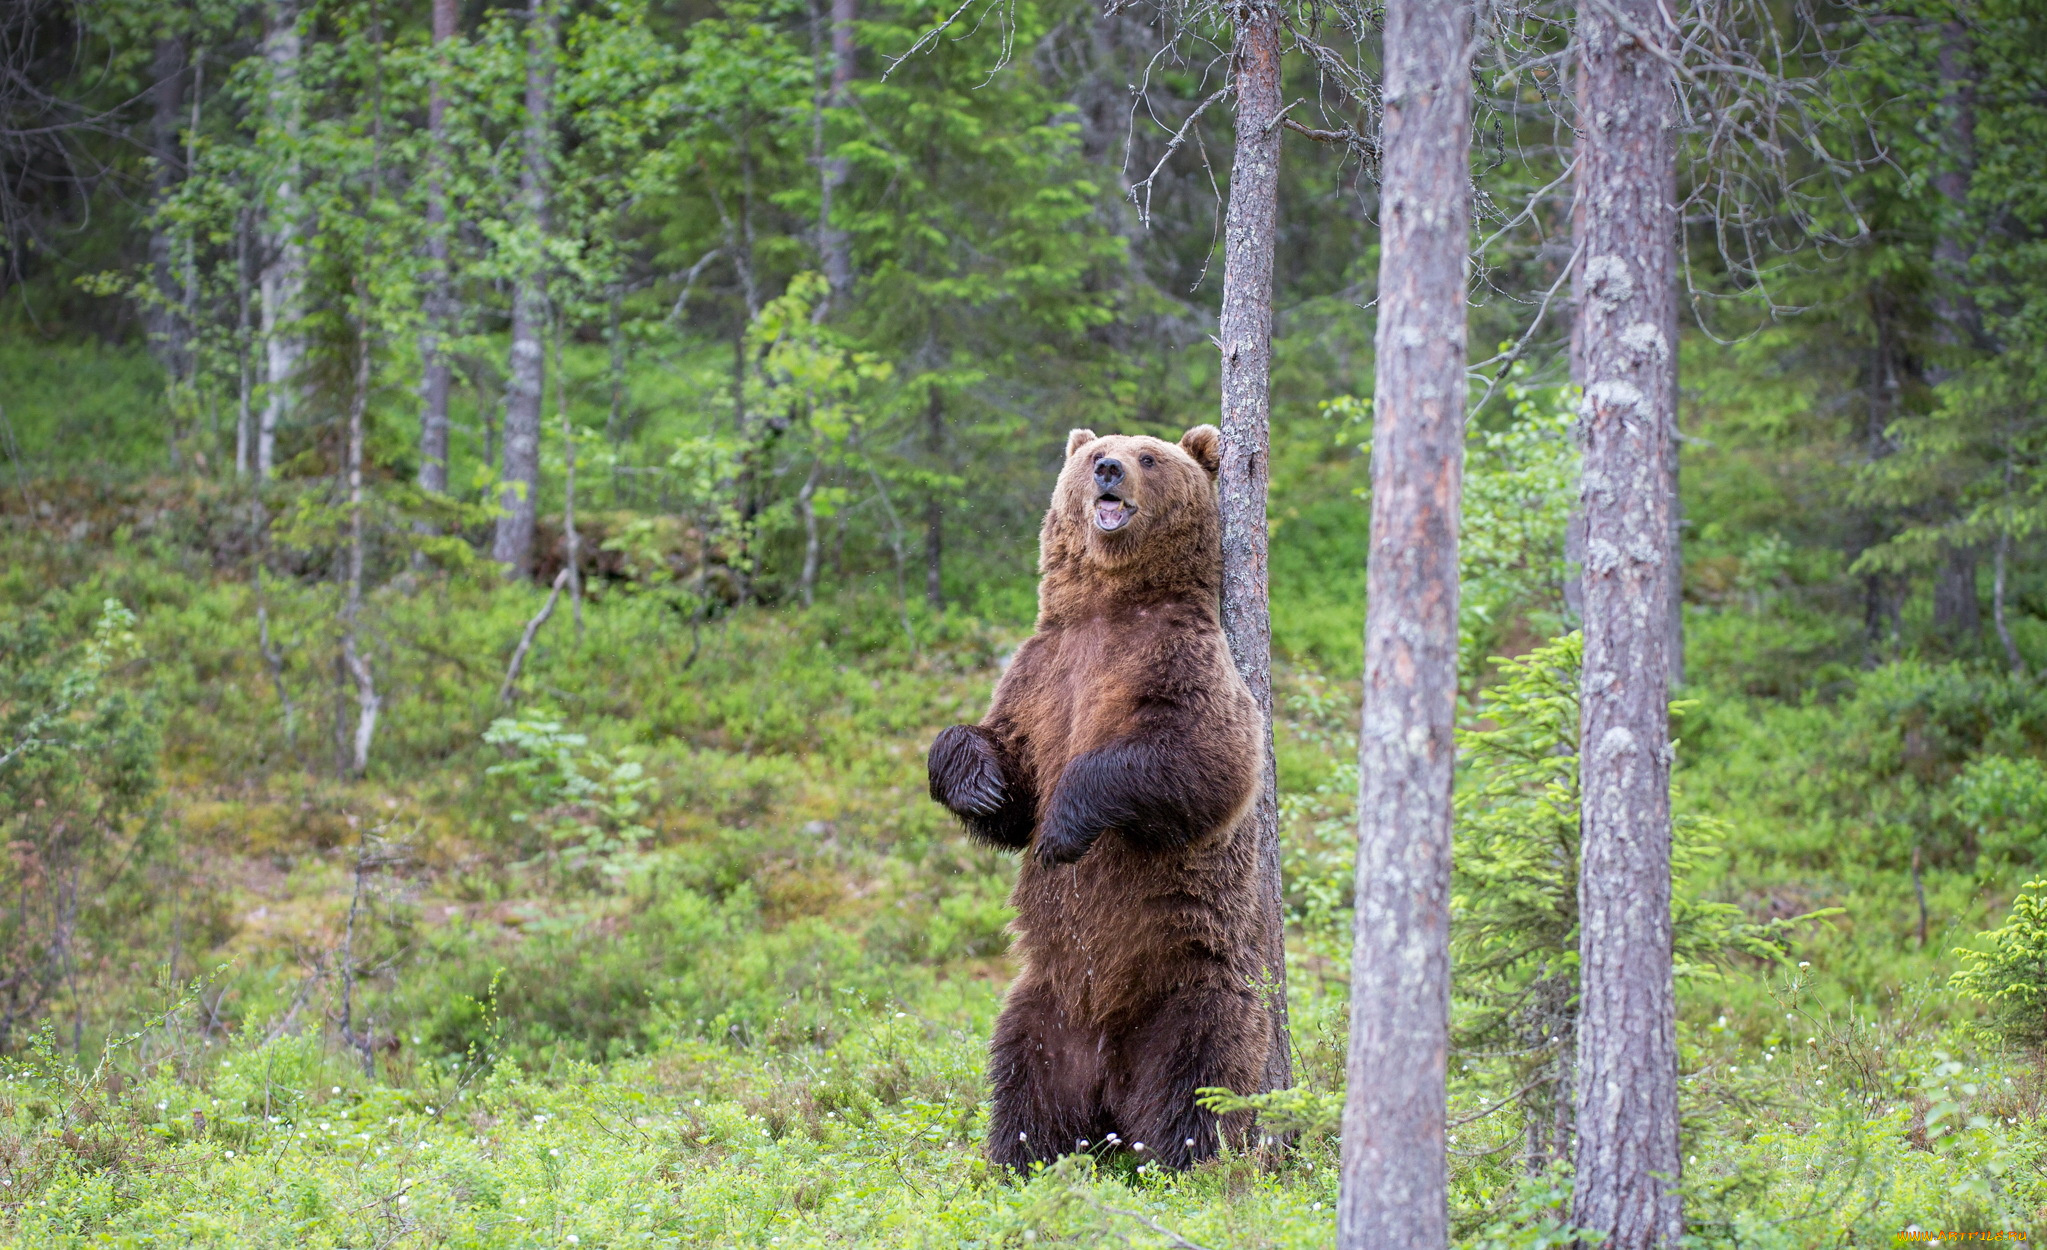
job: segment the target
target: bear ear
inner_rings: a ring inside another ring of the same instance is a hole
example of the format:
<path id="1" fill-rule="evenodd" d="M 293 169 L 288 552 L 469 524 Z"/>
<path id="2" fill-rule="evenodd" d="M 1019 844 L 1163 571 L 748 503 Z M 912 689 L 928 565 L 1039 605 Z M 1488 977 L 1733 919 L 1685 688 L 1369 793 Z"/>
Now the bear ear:
<path id="1" fill-rule="evenodd" d="M 1096 440 L 1097 436 L 1091 429 L 1077 428 L 1070 431 L 1066 446 L 1065 457 L 1070 458 L 1082 447 Z"/>
<path id="2" fill-rule="evenodd" d="M 1180 441 L 1180 447 L 1191 456 L 1212 476 L 1219 473 L 1222 449 L 1220 432 L 1214 425 L 1204 424 L 1192 428 L 1185 433 Z"/>

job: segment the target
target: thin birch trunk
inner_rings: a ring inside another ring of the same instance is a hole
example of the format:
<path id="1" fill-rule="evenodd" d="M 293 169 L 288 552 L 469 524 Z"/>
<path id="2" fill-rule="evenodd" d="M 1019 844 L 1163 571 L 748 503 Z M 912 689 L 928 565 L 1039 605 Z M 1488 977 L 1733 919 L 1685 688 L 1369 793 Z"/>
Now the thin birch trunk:
<path id="1" fill-rule="evenodd" d="M 500 705 L 509 705 L 530 648 L 539 631 L 552 616 L 569 576 L 566 566 L 556 577 L 541 609 L 528 622 L 509 662 L 506 674 L 498 691 L 497 700 Z"/>
<path id="2" fill-rule="evenodd" d="M 420 389 L 421 414 L 419 486 L 430 493 L 445 494 L 448 486 L 449 427 L 447 414 L 453 373 L 443 345 L 452 332 L 453 308 L 450 233 L 446 184 L 447 158 L 445 82 L 448 74 L 447 45 L 456 35 L 459 19 L 458 0 L 432 0 L 432 38 L 437 52 L 427 111 L 426 243 L 429 260 L 425 313 L 419 343 L 422 366 Z"/>
<path id="3" fill-rule="evenodd" d="M 1252 0 L 1236 12 L 1236 45 L 1233 56 L 1237 105 L 1235 146 L 1225 224 L 1225 268 L 1218 339 L 1222 362 L 1220 423 L 1222 458 L 1218 477 L 1224 576 L 1220 613 L 1231 654 L 1265 721 L 1263 779 L 1252 813 L 1259 863 L 1257 891 L 1264 910 L 1266 994 L 1272 1025 L 1263 1080 L 1266 1090 L 1293 1085 L 1285 987 L 1284 914 L 1281 894 L 1276 772 L 1273 753 L 1267 515 L 1272 299 L 1280 144 L 1281 61 L 1279 12 L 1272 0 Z"/>
<path id="4" fill-rule="evenodd" d="M 2012 542 L 2012 534 L 2008 519 L 2001 525 L 1995 548 L 1993 586 L 1993 620 L 1996 632 L 2004 649 L 2010 669 L 2015 677 L 2023 678 L 2027 676 L 2027 668 L 2009 628 L 2006 615 L 2008 567 Z M 2014 465 L 2008 458 L 2004 470 L 2004 485 L 2007 496 L 2011 493 L 2015 475 Z"/>
<path id="5" fill-rule="evenodd" d="M 371 133 L 371 156 L 356 293 L 357 354 L 354 391 L 349 409 L 347 456 L 349 546 L 341 654 L 356 689 L 357 715 L 348 776 L 364 776 L 382 703 L 368 659 L 361 651 L 359 635 L 363 598 L 366 548 L 364 465 L 368 400 L 372 376 L 374 325 L 370 277 L 376 270 L 374 215 L 381 188 L 382 124 L 382 82 L 380 69 L 376 81 Z"/>
<path id="6" fill-rule="evenodd" d="M 609 404 L 605 428 L 606 443 L 616 450 L 624 437 L 623 423 L 626 389 L 626 343 L 622 320 L 622 289 L 614 283 L 609 293 L 607 321 L 607 337 L 608 357 L 607 376 Z M 615 507 L 618 488 L 617 459 L 615 456 L 612 485 Z"/>
<path id="7" fill-rule="evenodd" d="M 1673 327 L 1678 235 L 1670 27 L 1658 0 L 1616 0 L 1580 12 L 1578 197 L 1583 208 L 1574 371 L 1584 386 L 1580 510 L 1585 517 L 1584 654 L 1581 687 L 1580 1011 L 1577 1054 L 1574 1224 L 1608 1238 L 1610 1250 L 1673 1246 L 1682 1234 L 1671 918 L 1668 684 L 1672 669 L 1667 614 L 1676 574 L 1669 469 L 1676 362 Z"/>
<path id="8" fill-rule="evenodd" d="M 2010 533 L 2000 533 L 1995 550 L 1993 590 L 1993 615 L 1995 628 L 2004 649 L 2009 666 L 2014 676 L 2023 678 L 2026 674 L 2026 667 L 2007 624 L 2006 609 L 2007 570 L 2011 539 Z"/>
<path id="9" fill-rule="evenodd" d="M 358 639 L 362 606 L 365 559 L 365 502 L 363 466 L 367 404 L 371 375 L 371 332 L 366 285 L 358 283 L 359 318 L 355 388 L 350 404 L 347 435 L 348 549 L 341 650 L 343 662 L 356 688 L 357 715 L 347 776 L 358 777 L 364 775 L 382 703 L 368 659 L 362 653 Z"/>
<path id="10" fill-rule="evenodd" d="M 251 355 L 253 348 L 250 290 L 249 249 L 251 226 L 248 211 L 238 212 L 235 239 L 235 260 L 237 317 L 235 342 L 238 371 L 235 470 L 237 481 L 246 480 L 252 467 L 251 459 L 254 449 L 253 377 Z"/>
<path id="11" fill-rule="evenodd" d="M 1466 385 L 1466 286 L 1470 225 L 1469 195 L 1471 11 L 1461 0 L 1394 0 L 1386 9 L 1383 148 L 1371 534 L 1369 551 L 1354 951 L 1338 1245 L 1440 1249 L 1448 1244 L 1446 1140 L 1451 802 L 1458 664 L 1458 560 Z"/>
<path id="12" fill-rule="evenodd" d="M 580 571 L 580 541 L 575 522 L 575 477 L 577 449 L 566 396 L 565 375 L 562 356 L 563 332 L 558 321 L 554 333 L 554 367 L 558 422 L 564 449 L 564 499 L 563 520 L 567 570 L 575 634 L 578 644 L 584 640 L 583 587 Z"/>
<path id="13" fill-rule="evenodd" d="M 503 434 L 502 489 L 492 555 L 510 577 L 531 572 L 537 507 L 539 445 L 545 381 L 545 353 L 542 341 L 547 319 L 546 267 L 540 253 L 548 232 L 554 58 L 559 11 L 554 0 L 531 0 L 521 195 L 529 256 L 516 284 Z"/>
<path id="14" fill-rule="evenodd" d="M 270 0 L 263 55 L 267 63 L 266 126 L 277 164 L 269 194 L 260 281 L 262 334 L 265 346 L 265 387 L 256 440 L 256 475 L 267 480 L 275 470 L 277 436 L 297 407 L 298 374 L 306 345 L 299 324 L 306 267 L 297 147 L 300 135 L 301 110 L 298 79 L 302 47 L 299 0 Z"/>
<path id="15" fill-rule="evenodd" d="M 926 495 L 926 542 L 925 547 L 926 579 L 925 596 L 927 604 L 933 612 L 942 611 L 945 605 L 943 586 L 943 502 L 939 492 L 935 488 Z M 928 399 L 926 449 L 932 463 L 934 473 L 943 473 L 942 457 L 945 443 L 944 407 L 939 389 L 933 386 Z"/>
<path id="16" fill-rule="evenodd" d="M 813 607 L 821 553 L 821 543 L 815 505 L 815 494 L 821 478 L 824 462 L 821 453 L 814 460 L 797 499 L 799 513 L 803 521 L 805 533 L 805 552 L 800 581 L 800 594 L 805 607 Z"/>

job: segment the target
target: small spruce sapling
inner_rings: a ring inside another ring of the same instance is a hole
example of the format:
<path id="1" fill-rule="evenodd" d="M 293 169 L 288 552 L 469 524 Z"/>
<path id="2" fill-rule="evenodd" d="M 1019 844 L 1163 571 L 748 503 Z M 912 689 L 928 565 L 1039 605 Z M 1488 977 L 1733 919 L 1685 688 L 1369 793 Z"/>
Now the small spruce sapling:
<path id="1" fill-rule="evenodd" d="M 1988 949 L 1959 948 L 1954 952 L 1968 965 L 1953 975 L 1950 984 L 1961 993 L 1991 1006 L 1993 1028 L 2008 1040 L 2021 1046 L 2038 1047 L 2047 1044 L 2047 879 L 2037 879 L 2024 884 L 2003 925 L 1980 934 Z"/>

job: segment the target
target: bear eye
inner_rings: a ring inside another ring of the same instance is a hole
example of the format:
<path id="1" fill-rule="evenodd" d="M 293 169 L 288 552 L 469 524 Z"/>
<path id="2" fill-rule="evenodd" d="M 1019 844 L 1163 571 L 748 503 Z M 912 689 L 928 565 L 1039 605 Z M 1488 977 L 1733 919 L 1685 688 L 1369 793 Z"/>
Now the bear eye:
<path id="1" fill-rule="evenodd" d="M 1102 459 L 1104 454 L 1102 451 L 1098 450 L 1091 457 L 1091 463 L 1097 463 Z"/>
<path id="2" fill-rule="evenodd" d="M 1140 463 L 1143 467 L 1148 468 L 1155 467 L 1155 460 L 1153 456 L 1147 454 L 1140 456 Z"/>

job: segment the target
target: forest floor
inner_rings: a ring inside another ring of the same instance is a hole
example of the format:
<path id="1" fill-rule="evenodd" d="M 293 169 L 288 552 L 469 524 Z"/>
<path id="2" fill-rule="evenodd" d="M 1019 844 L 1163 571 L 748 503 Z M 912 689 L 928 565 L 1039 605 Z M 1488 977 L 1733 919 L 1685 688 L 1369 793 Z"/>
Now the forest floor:
<path id="1" fill-rule="evenodd" d="M 1339 1151 L 1325 1111 L 1340 1091 L 1346 983 L 1347 776 L 1356 707 L 1349 683 L 1283 663 L 1280 763 L 1288 813 L 1292 1020 L 1310 1130 L 1284 1155 L 1227 1157 L 1182 1175 L 1082 1157 L 1020 1182 L 986 1168 L 984 1046 L 1011 967 L 1003 931 L 1012 860 L 972 844 L 924 797 L 922 749 L 942 725 L 977 718 L 1017 630 L 952 613 L 901 615 L 886 596 L 845 594 L 810 609 L 744 609 L 695 627 L 657 595 L 618 585 L 585 605 L 581 638 L 566 606 L 539 637 L 515 717 L 494 702 L 506 654 L 542 592 L 449 573 L 393 580 L 373 605 L 387 713 L 366 780 L 331 781 L 330 584 L 254 584 L 208 558 L 190 519 L 226 507 L 159 484 L 44 508 L 9 502 L 0 601 L 82 638 L 105 598 L 137 613 L 141 657 L 122 671 L 163 727 L 162 793 L 127 918 L 101 914 L 98 954 L 0 1084 L 0 1239 L 21 1246 L 1081 1245 L 1279 1247 L 1331 1244 Z M 1946 985 L 1951 955 L 2011 897 L 2013 873 L 1933 866 L 1924 876 L 1936 932 L 1919 948 L 1910 880 L 1890 863 L 1822 853 L 1865 822 L 1888 773 L 1842 762 L 1856 737 L 1893 731 L 1904 669 L 1857 677 L 1823 703 L 1770 700 L 1702 682 L 1689 718 L 1680 794 L 1723 830 L 1696 876 L 1703 890 L 1762 919 L 1840 906 L 1845 913 L 1803 927 L 1788 960 L 1705 968 L 1681 980 L 1687 1195 L 1700 1246 L 1887 1245 L 1912 1228 L 2047 1234 L 2047 1079 L 2038 1063 L 1997 1043 Z M 1523 1133 L 1500 1065 L 1470 1054 L 1453 1057 L 1453 1208 L 1460 1246 L 1564 1245 L 1557 1179 L 1522 1175 Z M 1693 618 L 1700 652 L 1769 625 L 1733 611 Z M 258 593 L 270 625 L 274 672 L 256 633 Z"/>

